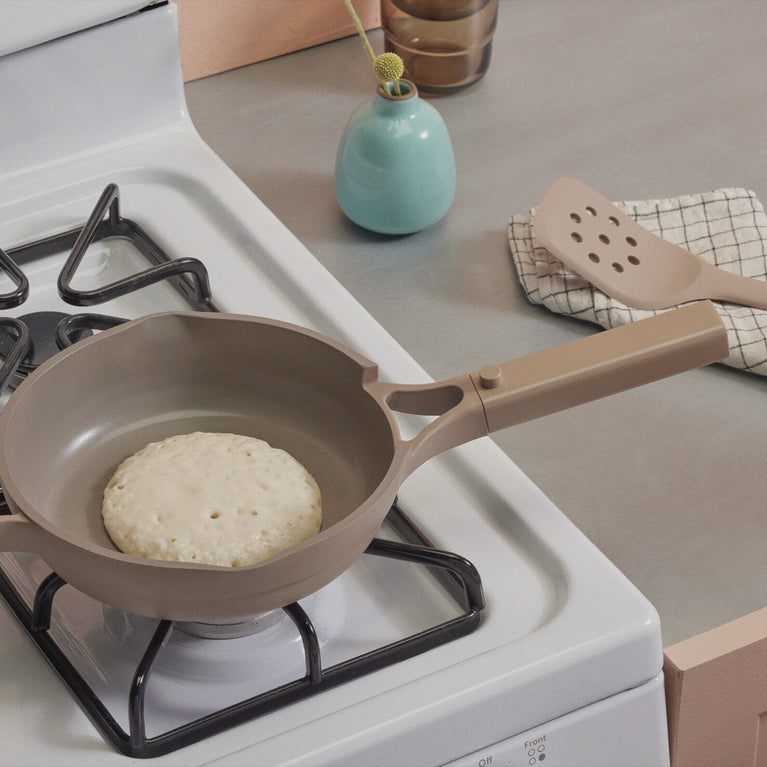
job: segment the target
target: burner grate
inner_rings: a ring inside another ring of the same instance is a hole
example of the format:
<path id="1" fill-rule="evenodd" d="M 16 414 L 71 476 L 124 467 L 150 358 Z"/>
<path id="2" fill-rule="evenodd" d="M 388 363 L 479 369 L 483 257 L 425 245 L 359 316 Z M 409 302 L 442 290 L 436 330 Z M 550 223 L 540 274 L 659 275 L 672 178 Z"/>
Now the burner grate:
<path id="1" fill-rule="evenodd" d="M 133 676 L 128 698 L 129 724 L 127 732 L 94 692 L 50 634 L 51 611 L 56 594 L 66 582 L 53 572 L 40 584 L 31 609 L 0 569 L 0 593 L 43 654 L 57 672 L 106 741 L 120 753 L 136 758 L 149 758 L 166 754 L 278 709 L 369 673 L 407 659 L 472 632 L 479 624 L 484 601 L 480 575 L 470 561 L 455 554 L 434 548 L 395 503 L 386 519 L 402 538 L 402 542 L 376 538 L 370 544 L 364 556 L 384 557 L 406 563 L 414 563 L 429 568 L 449 595 L 454 598 L 462 610 L 461 614 L 410 636 L 327 668 L 323 667 L 319 643 L 311 618 L 297 602 L 283 608 L 300 633 L 306 669 L 303 677 L 158 735 L 147 738 L 144 701 L 154 666 L 174 629 L 174 621 L 160 620 Z M 0 514 L 9 511 L 0 504 Z"/>
<path id="2" fill-rule="evenodd" d="M 27 264 L 56 253 L 70 253 L 57 278 L 58 295 L 69 305 L 83 307 L 102 304 L 163 281 L 169 283 L 193 311 L 219 311 L 213 302 L 207 270 L 202 262 L 192 257 L 173 258 L 135 222 L 120 215 L 119 186 L 110 183 L 102 193 L 84 226 L 0 252 L 0 272 L 8 276 L 16 288 L 0 295 L 0 309 L 10 309 L 22 305 L 29 296 L 29 281 L 22 268 Z M 15 318 L 0 318 L 0 356 L 4 361 L 0 374 L 0 393 L 10 384 L 16 384 L 43 361 L 61 349 L 99 330 L 121 324 L 126 319 L 93 313 L 65 314 L 53 312 L 38 312 Z M 92 244 L 112 239 L 126 239 L 148 263 L 149 267 L 118 280 L 91 290 L 79 290 L 73 287 L 77 271 L 87 250 Z"/>
<path id="3" fill-rule="evenodd" d="M 0 307 L 7 308 L 12 308 L 20 305 L 28 298 L 29 292 L 29 283 L 27 278 L 12 258 L 0 248 L 0 268 L 11 280 L 15 287 L 12 291 L 0 294 Z"/>
<path id="4" fill-rule="evenodd" d="M 180 293 L 198 310 L 214 311 L 207 271 L 203 263 L 197 259 L 189 257 L 171 259 L 135 222 L 121 217 L 119 210 L 119 190 L 116 184 L 109 184 L 104 190 L 88 220 L 78 235 L 67 260 L 58 278 L 58 292 L 66 302 L 78 306 L 89 306 L 103 303 L 164 280 L 169 280 Z M 130 240 L 152 265 L 147 269 L 99 288 L 86 291 L 73 289 L 71 283 L 86 251 L 93 242 L 108 237 L 122 237 Z"/>

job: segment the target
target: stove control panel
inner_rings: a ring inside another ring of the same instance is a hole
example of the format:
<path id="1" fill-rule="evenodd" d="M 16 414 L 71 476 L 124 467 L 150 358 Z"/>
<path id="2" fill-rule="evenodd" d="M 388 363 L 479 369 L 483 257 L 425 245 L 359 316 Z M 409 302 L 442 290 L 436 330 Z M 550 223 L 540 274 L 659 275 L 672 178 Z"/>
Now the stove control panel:
<path id="1" fill-rule="evenodd" d="M 665 706 L 658 702 L 664 698 L 663 675 L 659 674 L 656 678 L 636 688 L 623 692 L 454 761 L 444 767 L 627 767 L 638 764 L 649 764 L 665 767 L 669 765 L 667 726 L 665 718 L 659 718 L 658 711 L 665 711 Z"/>

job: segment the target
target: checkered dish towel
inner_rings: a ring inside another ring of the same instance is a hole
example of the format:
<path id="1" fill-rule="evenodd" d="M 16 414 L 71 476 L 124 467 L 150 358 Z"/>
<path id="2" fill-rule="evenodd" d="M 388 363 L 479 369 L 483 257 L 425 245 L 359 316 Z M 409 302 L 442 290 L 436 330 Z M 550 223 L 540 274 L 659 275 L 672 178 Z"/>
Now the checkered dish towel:
<path id="1" fill-rule="evenodd" d="M 727 188 L 701 194 L 658 200 L 616 202 L 616 206 L 648 230 L 724 269 L 762 280 L 767 279 L 767 217 L 762 205 L 753 192 L 739 188 Z M 610 297 L 566 267 L 545 249 L 534 245 L 534 208 L 529 215 L 515 215 L 510 219 L 508 234 L 513 259 L 522 286 L 530 302 L 543 305 L 553 312 L 580 318 L 608 328 L 629 323 L 662 312 L 630 308 Z M 767 375 L 767 311 L 714 301 L 727 329 L 731 355 L 723 363 L 757 374 Z"/>

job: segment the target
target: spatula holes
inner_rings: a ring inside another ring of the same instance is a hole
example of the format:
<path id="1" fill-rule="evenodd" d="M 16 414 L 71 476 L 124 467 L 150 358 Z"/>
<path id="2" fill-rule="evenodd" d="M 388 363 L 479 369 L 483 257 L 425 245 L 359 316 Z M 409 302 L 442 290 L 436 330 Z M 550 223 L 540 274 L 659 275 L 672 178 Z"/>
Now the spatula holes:
<path id="1" fill-rule="evenodd" d="M 618 273 L 622 273 L 624 271 L 624 267 L 619 263 L 614 261 L 611 265 L 614 271 Z"/>
<path id="2" fill-rule="evenodd" d="M 596 209 L 588 205 L 585 209 L 588 214 L 593 217 L 596 217 L 597 214 Z"/>
<path id="3" fill-rule="evenodd" d="M 608 236 L 604 234 L 599 234 L 598 239 L 604 244 L 609 246 L 610 240 Z"/>
<path id="4" fill-rule="evenodd" d="M 614 216 L 610 216 L 609 218 L 608 216 L 608 220 L 611 225 L 617 228 L 620 224 L 619 220 Z"/>
<path id="5" fill-rule="evenodd" d="M 600 259 L 599 255 L 591 251 L 588 255 L 589 260 L 596 264 L 600 262 Z"/>
<path id="6" fill-rule="evenodd" d="M 220 516 L 220 512 L 218 511 L 213 511 L 209 513 L 209 518 L 214 520 L 219 518 Z"/>
<path id="7" fill-rule="evenodd" d="M 640 260 L 634 255 L 629 255 L 627 259 L 630 264 L 634 266 L 638 266 L 640 264 Z"/>
<path id="8" fill-rule="evenodd" d="M 579 232 L 572 232 L 571 234 L 571 238 L 577 243 L 581 243 L 583 238 L 582 237 Z"/>
<path id="9" fill-rule="evenodd" d="M 581 219 L 580 215 L 574 212 L 570 212 L 570 218 L 573 222 L 577 223 L 581 223 Z"/>
<path id="10" fill-rule="evenodd" d="M 636 247 L 637 246 L 637 242 L 635 238 L 628 236 L 630 237 L 626 237 L 626 241 L 628 245 L 632 247 Z"/>

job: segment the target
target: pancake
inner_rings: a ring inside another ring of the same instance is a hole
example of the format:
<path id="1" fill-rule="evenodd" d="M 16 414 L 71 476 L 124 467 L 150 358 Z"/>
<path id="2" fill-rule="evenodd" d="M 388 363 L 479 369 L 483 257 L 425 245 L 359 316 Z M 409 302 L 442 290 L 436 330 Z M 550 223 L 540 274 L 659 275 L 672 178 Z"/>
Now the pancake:
<path id="1" fill-rule="evenodd" d="M 147 558 L 234 567 L 255 564 L 317 533 L 321 527 L 322 511 L 320 491 L 311 474 L 287 452 L 273 447 L 263 440 L 235 434 L 197 432 L 170 437 L 148 445 L 121 463 L 104 490 L 102 512 L 104 524 L 112 540 L 121 551 Z"/>

